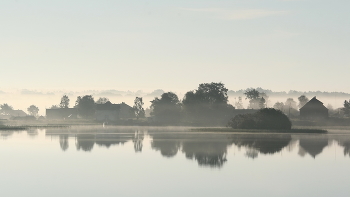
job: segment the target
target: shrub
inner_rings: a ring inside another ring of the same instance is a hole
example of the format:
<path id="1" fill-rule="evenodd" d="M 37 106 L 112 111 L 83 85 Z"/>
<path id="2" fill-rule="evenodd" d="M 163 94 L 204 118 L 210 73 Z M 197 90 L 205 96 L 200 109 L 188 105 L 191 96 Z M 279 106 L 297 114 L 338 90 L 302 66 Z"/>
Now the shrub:
<path id="1" fill-rule="evenodd" d="M 291 129 L 292 124 L 288 117 L 282 112 L 278 110 L 271 108 L 264 108 L 253 114 L 244 114 L 238 115 L 233 118 L 228 122 L 228 126 L 229 126 L 235 129 Z"/>

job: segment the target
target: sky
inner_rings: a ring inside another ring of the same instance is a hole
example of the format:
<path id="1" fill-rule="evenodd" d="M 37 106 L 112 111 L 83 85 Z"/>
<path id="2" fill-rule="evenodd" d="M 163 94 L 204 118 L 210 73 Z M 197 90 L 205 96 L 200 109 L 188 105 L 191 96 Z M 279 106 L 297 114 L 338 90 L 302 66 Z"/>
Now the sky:
<path id="1" fill-rule="evenodd" d="M 237 90 L 252 87 L 261 87 L 277 91 L 299 90 L 304 91 L 314 90 L 350 92 L 349 74 L 350 68 L 350 1 L 346 0 L 185 0 L 170 1 L 160 0 L 149 1 L 87 0 L 16 0 L 2 0 L 0 4 L 0 74 L 1 80 L 0 89 L 65 89 L 69 90 L 94 89 L 142 90 L 148 91 L 158 89 L 183 92 L 197 88 L 199 83 L 212 82 L 223 82 L 228 89 Z"/>

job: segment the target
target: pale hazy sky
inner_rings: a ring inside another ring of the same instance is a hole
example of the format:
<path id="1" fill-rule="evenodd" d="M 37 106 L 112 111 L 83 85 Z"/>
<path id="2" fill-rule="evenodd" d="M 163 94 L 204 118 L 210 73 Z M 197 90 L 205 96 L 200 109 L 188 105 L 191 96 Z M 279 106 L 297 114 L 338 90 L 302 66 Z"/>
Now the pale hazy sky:
<path id="1" fill-rule="evenodd" d="M 228 88 L 235 90 L 250 87 L 261 87 L 274 90 L 313 90 L 350 92 L 349 74 L 350 68 L 350 0 L 191 0 L 163 1 L 71 0 L 1 0 L 0 5 L 0 73 L 1 81 L 0 88 L 53 89 L 96 89 L 147 90 L 160 89 L 178 91 L 195 89 L 199 83 L 217 81 L 225 83 Z"/>

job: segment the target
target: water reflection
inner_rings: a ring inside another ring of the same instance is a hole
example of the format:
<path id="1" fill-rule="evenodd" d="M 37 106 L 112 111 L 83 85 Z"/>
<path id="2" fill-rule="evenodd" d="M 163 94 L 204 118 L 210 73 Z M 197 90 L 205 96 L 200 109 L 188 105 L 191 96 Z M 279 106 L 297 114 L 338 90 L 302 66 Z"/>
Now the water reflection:
<path id="1" fill-rule="evenodd" d="M 191 159 L 195 159 L 198 163 L 199 165 L 203 166 L 218 167 L 222 167 L 225 162 L 227 161 L 226 157 L 227 151 L 227 146 L 231 144 L 229 141 L 219 139 L 205 140 L 201 139 L 201 140 L 187 140 L 183 142 L 182 146 L 182 150 L 185 154 L 186 158 Z"/>
<path id="2" fill-rule="evenodd" d="M 28 129 L 27 131 L 27 135 L 31 137 L 36 137 L 38 134 L 38 129 Z"/>
<path id="3" fill-rule="evenodd" d="M 75 138 L 76 149 L 84 151 L 89 152 L 93 150 L 95 144 L 100 147 L 106 147 L 107 149 L 114 145 L 122 145 L 131 140 L 135 143 L 134 144 L 135 152 L 142 152 L 143 140 L 144 136 L 143 132 L 137 131 L 134 134 L 134 130 L 118 130 L 96 129 L 89 129 L 83 128 L 85 129 L 66 129 L 62 130 L 54 129 L 46 129 L 46 135 L 51 136 L 59 136 L 59 143 L 62 151 L 66 151 L 69 146 L 69 137 Z"/>
<path id="4" fill-rule="evenodd" d="M 177 154 L 180 147 L 180 135 L 175 133 L 171 133 L 165 132 L 162 133 L 150 132 L 150 136 L 152 137 L 151 145 L 152 149 L 157 150 L 155 151 L 160 151 L 161 155 L 165 157 L 172 157 L 176 155 Z"/>
<path id="5" fill-rule="evenodd" d="M 287 134 L 244 134 L 240 135 L 232 135 L 233 140 L 232 140 L 234 144 L 238 147 L 246 147 L 247 151 L 246 156 L 251 158 L 255 158 L 258 157 L 258 153 L 265 154 L 273 154 L 279 152 L 284 148 L 290 144 L 291 140 L 292 140 L 291 135 Z"/>
<path id="6" fill-rule="evenodd" d="M 144 132 L 137 130 L 136 132 L 135 130 L 134 139 L 133 137 L 134 148 L 135 152 L 142 152 L 143 144 L 144 136 Z"/>
<path id="7" fill-rule="evenodd" d="M 68 135 L 66 134 L 62 134 L 64 135 L 59 135 L 59 140 L 60 146 L 63 151 L 66 151 L 69 147 Z"/>
<path id="8" fill-rule="evenodd" d="M 304 156 L 306 153 L 310 155 L 314 158 L 321 153 L 322 153 L 323 149 L 328 145 L 328 139 L 327 137 L 323 137 L 321 138 L 313 136 L 314 137 L 305 136 L 299 139 L 299 148 L 300 148 L 299 152 L 301 156 Z"/>
<path id="9" fill-rule="evenodd" d="M 47 129 L 45 133 L 49 137 L 58 139 L 59 145 L 62 151 L 66 151 L 70 148 L 69 143 L 73 143 L 78 151 L 90 152 L 97 147 L 103 147 L 108 149 L 113 146 L 119 145 L 122 146 L 126 143 L 132 143 L 134 151 L 141 153 L 144 147 L 145 139 L 149 139 L 150 148 L 158 152 L 165 158 L 172 158 L 180 154 L 191 160 L 196 161 L 200 166 L 220 168 L 224 166 L 228 161 L 228 149 L 232 148 L 241 152 L 243 156 L 253 159 L 257 159 L 263 155 L 273 155 L 283 151 L 289 154 L 297 154 L 302 157 L 310 156 L 315 159 L 321 155 L 327 146 L 334 145 L 341 147 L 345 156 L 350 156 L 350 135 L 346 135 L 316 134 L 312 135 L 302 134 L 257 134 L 207 133 L 201 133 L 191 132 L 187 130 L 142 128 L 131 128 L 85 128 L 63 129 Z M 20 131 L 0 131 L 1 139 L 7 139 Z M 28 130 L 23 132 L 30 136 L 38 136 L 39 130 Z"/>
<path id="10" fill-rule="evenodd" d="M 76 146 L 77 150 L 83 149 L 81 150 L 85 151 L 91 151 L 93 149 L 95 142 L 95 135 L 93 134 L 77 134 L 76 137 Z"/>

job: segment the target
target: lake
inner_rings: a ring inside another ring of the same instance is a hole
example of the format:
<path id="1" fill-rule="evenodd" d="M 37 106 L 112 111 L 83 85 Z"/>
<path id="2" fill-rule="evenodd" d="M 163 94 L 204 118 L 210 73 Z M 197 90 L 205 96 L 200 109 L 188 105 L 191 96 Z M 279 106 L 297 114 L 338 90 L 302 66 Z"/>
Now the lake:
<path id="1" fill-rule="evenodd" d="M 139 196 L 202 196 L 316 196 L 349 196 L 350 192 L 350 131 L 331 131 L 327 134 L 311 134 L 227 133 L 193 132 L 187 128 L 167 127 L 106 127 L 91 126 L 93 127 L 79 127 L 43 129 L 33 129 L 22 131 L 1 131 L 0 150 L 0 180 L 0 196 L 85 196 Z"/>

